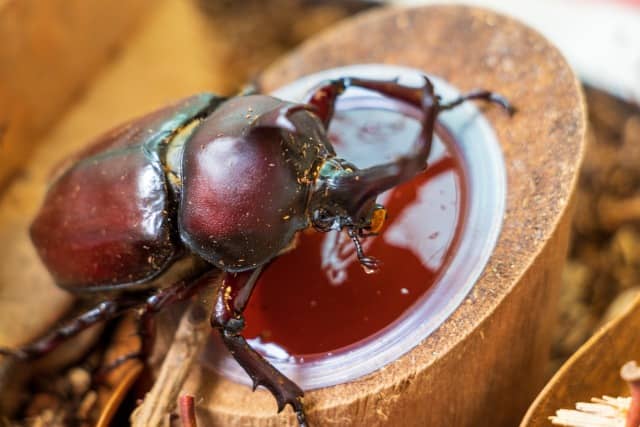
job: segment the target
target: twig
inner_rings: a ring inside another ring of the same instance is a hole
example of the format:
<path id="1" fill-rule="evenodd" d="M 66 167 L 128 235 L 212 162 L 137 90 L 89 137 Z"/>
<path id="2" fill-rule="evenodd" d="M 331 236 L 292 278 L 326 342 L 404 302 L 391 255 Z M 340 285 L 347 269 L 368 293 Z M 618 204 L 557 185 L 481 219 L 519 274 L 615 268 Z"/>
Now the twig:
<path id="1" fill-rule="evenodd" d="M 621 369 L 620 374 L 623 380 L 627 381 L 631 394 L 631 403 L 627 414 L 625 427 L 636 427 L 640 426 L 640 368 L 635 361 L 629 361 Z"/>
<path id="2" fill-rule="evenodd" d="M 180 419 L 182 423 L 182 427 L 197 427 L 197 423 L 195 413 L 194 401 L 194 397 L 190 395 L 182 395 L 179 400 L 179 405 Z"/>
<path id="3" fill-rule="evenodd" d="M 210 294 L 205 305 L 200 301 L 194 301 L 182 318 L 176 332 L 171 346 L 162 365 L 156 381 L 142 403 L 133 412 L 130 419 L 132 427 L 168 427 L 170 414 L 174 412 L 178 396 L 196 358 L 200 353 L 211 331 L 211 327 L 206 314 L 210 312 L 213 304 L 213 299 Z"/>

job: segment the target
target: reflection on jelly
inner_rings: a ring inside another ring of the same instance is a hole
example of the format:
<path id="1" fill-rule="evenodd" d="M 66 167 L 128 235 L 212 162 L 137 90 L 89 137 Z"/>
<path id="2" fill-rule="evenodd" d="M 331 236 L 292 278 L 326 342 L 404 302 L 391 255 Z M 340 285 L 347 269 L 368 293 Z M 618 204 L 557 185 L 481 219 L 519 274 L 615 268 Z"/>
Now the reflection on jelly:
<path id="1" fill-rule="evenodd" d="M 453 150 L 448 150 L 452 142 L 437 139 L 426 171 L 407 183 L 383 194 L 378 201 L 387 208 L 388 217 L 381 234 L 364 240 L 364 252 L 382 261 L 381 269 L 374 274 L 366 274 L 358 263 L 353 244 L 346 234 L 337 232 L 323 233 L 312 231 L 301 233 L 295 249 L 277 258 L 262 275 L 246 311 L 246 335 L 257 350 L 276 359 L 322 357 L 370 337 L 393 323 L 419 298 L 425 294 L 443 272 L 454 251 L 464 218 L 466 193 L 462 168 Z M 391 112 L 355 110 L 338 114 L 332 125 L 331 137 L 338 154 L 363 167 L 386 161 L 408 150 L 413 143 L 419 127 L 415 121 Z"/>

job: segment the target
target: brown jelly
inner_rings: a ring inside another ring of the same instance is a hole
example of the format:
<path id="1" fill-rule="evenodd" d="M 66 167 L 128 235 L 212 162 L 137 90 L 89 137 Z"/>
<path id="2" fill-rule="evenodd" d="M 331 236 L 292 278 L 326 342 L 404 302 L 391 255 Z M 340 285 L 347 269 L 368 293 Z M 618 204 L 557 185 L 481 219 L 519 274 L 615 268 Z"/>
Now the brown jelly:
<path id="1" fill-rule="evenodd" d="M 254 347 L 266 354 L 265 348 L 277 348 L 283 354 L 306 359 L 326 356 L 371 337 L 394 323 L 420 298 L 424 295 L 442 274 L 453 254 L 464 222 L 466 191 L 463 167 L 447 132 L 441 128 L 427 170 L 410 181 L 383 194 L 378 201 L 386 207 L 388 215 L 381 234 L 364 240 L 365 253 L 379 259 L 382 263 L 380 270 L 368 275 L 358 263 L 353 244 L 345 233 L 322 233 L 311 231 L 301 233 L 295 249 L 277 258 L 266 270 L 259 280 L 246 312 L 246 336 Z M 332 123 L 331 138 L 339 155 L 361 166 L 382 162 L 408 149 L 418 128 L 418 122 L 396 113 L 365 110 L 340 112 Z"/>

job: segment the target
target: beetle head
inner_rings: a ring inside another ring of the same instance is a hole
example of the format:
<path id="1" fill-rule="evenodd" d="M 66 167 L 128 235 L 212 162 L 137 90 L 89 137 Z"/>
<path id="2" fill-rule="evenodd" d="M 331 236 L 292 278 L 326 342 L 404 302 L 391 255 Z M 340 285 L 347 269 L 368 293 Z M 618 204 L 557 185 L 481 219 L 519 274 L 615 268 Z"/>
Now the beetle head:
<path id="1" fill-rule="evenodd" d="M 377 260 L 364 255 L 359 238 L 378 233 L 382 227 L 386 214 L 384 208 L 376 203 L 377 196 L 386 191 L 409 180 L 426 168 L 426 158 L 430 150 L 431 139 L 420 136 L 416 142 L 416 148 L 411 154 L 399 157 L 392 161 L 362 169 L 338 157 L 329 157 L 319 165 L 308 206 L 308 211 L 313 227 L 320 231 L 339 230 L 346 230 L 356 246 L 359 260 L 367 272 L 374 271 L 377 267 Z"/>
<path id="2" fill-rule="evenodd" d="M 379 232 L 384 221 L 386 212 L 382 206 L 376 203 L 376 197 L 380 193 L 379 188 L 367 184 L 365 171 L 359 169 L 354 165 L 341 158 L 333 157 L 323 161 L 319 168 L 311 196 L 309 207 L 309 211 L 313 228 L 320 231 L 341 230 L 345 229 L 355 232 L 360 236 Z"/>

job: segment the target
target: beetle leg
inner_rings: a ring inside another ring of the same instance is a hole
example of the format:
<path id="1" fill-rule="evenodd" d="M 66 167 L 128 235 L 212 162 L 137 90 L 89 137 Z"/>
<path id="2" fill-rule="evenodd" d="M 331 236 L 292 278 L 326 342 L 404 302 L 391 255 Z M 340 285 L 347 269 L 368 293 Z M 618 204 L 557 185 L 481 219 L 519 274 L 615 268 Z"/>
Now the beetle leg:
<path id="1" fill-rule="evenodd" d="M 123 310 L 121 306 L 115 301 L 104 301 L 92 308 L 69 321 L 36 341 L 15 350 L 0 348 L 0 354 L 8 355 L 23 360 L 35 359 L 51 351 L 57 347 L 63 342 L 91 326 L 101 321 L 112 319 L 121 314 Z"/>
<path id="2" fill-rule="evenodd" d="M 485 90 L 479 89 L 464 94 L 449 102 L 441 104 L 439 108 L 440 111 L 444 111 L 452 109 L 469 100 L 480 100 L 497 104 L 503 108 L 508 114 L 512 115 L 517 111 L 506 98 L 496 93 Z"/>
<path id="3" fill-rule="evenodd" d="M 218 270 L 213 270 L 196 279 L 183 280 L 151 294 L 125 294 L 111 300 L 104 301 L 92 308 L 71 319 L 56 329 L 34 342 L 14 350 L 10 349 L 0 348 L 0 354 L 12 356 L 22 360 L 30 360 L 35 359 L 53 350 L 65 341 L 93 325 L 99 322 L 113 319 L 127 311 L 140 306 L 143 313 L 153 314 L 168 304 L 188 298 L 196 292 L 202 285 L 210 283 L 212 273 L 218 275 Z"/>
<path id="4" fill-rule="evenodd" d="M 475 99 L 495 103 L 503 107 L 511 115 L 515 110 L 505 98 L 495 93 L 483 90 L 476 90 L 447 103 L 441 103 L 439 97 L 435 93 L 433 85 L 427 76 L 423 76 L 424 84 L 420 87 L 411 87 L 399 84 L 396 80 L 383 81 L 354 78 L 343 78 L 330 81 L 320 86 L 307 101 L 317 109 L 321 119 L 328 125 L 331 119 L 337 97 L 349 87 L 360 87 L 409 104 L 421 109 L 423 114 L 421 132 L 411 152 L 385 164 L 376 165 L 336 179 L 334 185 L 340 188 L 343 193 L 351 195 L 356 205 L 362 205 L 377 195 L 408 180 L 426 168 L 437 117 L 439 113 L 456 107 L 465 101 Z"/>
<path id="5" fill-rule="evenodd" d="M 316 88 L 308 97 L 304 102 L 317 108 L 316 114 L 321 120 L 327 129 L 335 111 L 335 105 L 338 97 L 344 93 L 344 91 L 350 87 L 358 87 L 375 92 L 393 99 L 399 100 L 421 108 L 426 115 L 430 114 L 430 109 L 435 106 L 437 107 L 438 99 L 434 92 L 433 85 L 427 77 L 423 75 L 425 84 L 421 87 L 414 87 L 398 84 L 397 79 L 389 80 L 375 80 L 352 77 L 345 77 L 325 82 Z"/>
<path id="6" fill-rule="evenodd" d="M 212 279 L 217 278 L 220 273 L 218 270 L 212 270 L 198 278 L 189 280 L 184 280 L 162 289 L 148 296 L 139 304 L 138 310 L 138 324 L 137 333 L 140 338 L 140 348 L 136 351 L 119 357 L 96 373 L 95 378 L 99 379 L 105 374 L 121 365 L 127 361 L 133 359 L 146 359 L 151 353 L 155 339 L 155 326 L 154 315 L 164 308 L 176 302 L 182 301 L 191 297 L 204 286 L 211 283 Z"/>
<path id="7" fill-rule="evenodd" d="M 244 324 L 244 318 L 242 314 L 261 271 L 261 267 L 253 271 L 234 274 L 226 273 L 223 283 L 217 291 L 215 307 L 211 319 L 212 326 L 219 330 L 224 343 L 236 360 L 252 379 L 254 390 L 261 385 L 267 388 L 273 395 L 277 402 L 279 413 L 289 403 L 294 410 L 300 427 L 307 426 L 302 398 L 305 393 L 293 382 L 276 369 L 258 353 L 251 348 L 241 334 Z"/>

